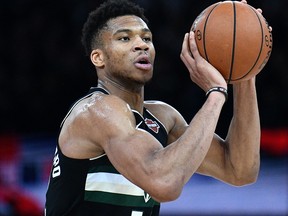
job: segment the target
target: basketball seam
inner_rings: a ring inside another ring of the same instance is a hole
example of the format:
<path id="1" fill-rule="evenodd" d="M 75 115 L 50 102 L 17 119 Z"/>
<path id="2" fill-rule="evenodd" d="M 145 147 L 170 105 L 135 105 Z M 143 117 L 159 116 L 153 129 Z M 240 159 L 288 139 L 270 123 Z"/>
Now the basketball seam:
<path id="1" fill-rule="evenodd" d="M 203 46 L 205 57 L 206 60 L 210 63 L 207 52 L 206 47 L 206 39 L 205 41 L 206 37 L 206 28 L 208 21 L 209 18 L 211 14 L 216 7 L 220 5 L 220 4 L 219 2 L 216 6 L 215 4 L 215 7 L 211 9 L 211 10 L 207 16 L 207 20 L 206 18 L 203 30 Z"/>
<path id="2" fill-rule="evenodd" d="M 233 70 L 234 64 L 235 52 L 236 36 L 236 15 L 237 17 L 236 12 L 236 7 L 235 2 L 232 2 L 233 6 L 233 10 L 234 14 L 233 15 L 234 21 L 233 26 L 234 24 L 233 29 L 233 41 L 231 59 L 230 71 L 229 76 L 227 83 L 229 84 L 232 79 Z"/>
<path id="3" fill-rule="evenodd" d="M 261 31 L 261 36 L 262 36 L 260 49 L 257 57 L 255 62 L 248 72 L 244 75 L 241 77 L 235 80 L 239 80 L 244 78 L 245 77 L 251 72 L 258 62 L 261 54 L 262 53 L 263 45 L 264 36 L 263 34 L 264 30 L 263 32 L 263 27 L 260 19 L 258 13 L 257 15 L 257 11 L 256 11 L 250 6 L 249 6 L 251 10 L 255 13 L 260 25 Z"/>

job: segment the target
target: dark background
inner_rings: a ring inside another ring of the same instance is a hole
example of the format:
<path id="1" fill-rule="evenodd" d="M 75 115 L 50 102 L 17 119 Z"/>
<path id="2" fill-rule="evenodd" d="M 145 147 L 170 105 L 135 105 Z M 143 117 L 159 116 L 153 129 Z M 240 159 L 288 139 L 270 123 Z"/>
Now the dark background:
<path id="1" fill-rule="evenodd" d="M 0 11 L 0 24 L 1 28 L 0 41 L 1 56 L 0 61 L 0 121 L 0 134 L 54 134 L 58 132 L 59 124 L 73 101 L 85 94 L 90 86 L 96 85 L 97 79 L 95 71 L 89 60 L 84 54 L 80 40 L 82 26 L 89 12 L 102 2 L 98 0 L 43 1 L 29 0 L 10 0 L 1 2 Z M 153 81 L 146 86 L 146 99 L 156 99 L 164 101 L 177 108 L 189 122 L 205 100 L 204 92 L 191 82 L 187 71 L 179 57 L 184 34 L 188 31 L 195 18 L 204 8 L 218 1 L 164 0 L 137 0 L 139 4 L 145 8 L 150 27 L 154 34 L 154 43 L 157 53 Z M 256 8 L 263 8 L 263 14 L 273 28 L 273 51 L 268 63 L 257 79 L 258 94 L 262 128 L 279 128 L 287 127 L 287 84 L 288 79 L 286 55 L 287 43 L 287 29 L 288 21 L 286 12 L 287 2 L 282 0 L 269 0 L 255 1 L 248 2 Z M 231 112 L 232 97 L 224 107 L 218 129 L 222 132 L 222 128 L 226 128 Z"/>
<path id="2" fill-rule="evenodd" d="M 42 216 L 48 180 L 60 124 L 72 103 L 87 92 L 90 86 L 95 86 L 97 82 L 96 71 L 85 54 L 80 41 L 82 26 L 89 12 L 97 7 L 103 1 L 95 0 L 8 0 L 0 2 L 0 146 L 0 216 Z M 252 0 L 248 2 L 256 8 L 263 8 L 263 14 L 273 29 L 273 49 L 269 62 L 257 77 L 258 97 L 262 129 L 261 150 L 261 166 L 259 178 L 255 184 L 241 188 L 234 188 L 217 181 L 195 175 L 187 184 L 182 196 L 176 201 L 162 206 L 163 215 L 237 215 L 287 215 L 288 209 L 287 185 L 288 125 L 288 106 L 287 85 L 288 79 L 286 54 L 288 33 L 287 0 Z M 153 39 L 157 53 L 153 81 L 146 86 L 145 98 L 165 101 L 179 110 L 189 122 L 205 101 L 205 93 L 191 82 L 187 71 L 179 57 L 184 35 L 190 28 L 194 20 L 203 9 L 218 1 L 198 0 L 135 0 L 146 9 L 146 15 L 150 21 L 149 26 L 153 32 Z M 218 134 L 225 136 L 232 113 L 232 93 L 230 85 L 230 97 L 223 109 L 217 129 Z"/>

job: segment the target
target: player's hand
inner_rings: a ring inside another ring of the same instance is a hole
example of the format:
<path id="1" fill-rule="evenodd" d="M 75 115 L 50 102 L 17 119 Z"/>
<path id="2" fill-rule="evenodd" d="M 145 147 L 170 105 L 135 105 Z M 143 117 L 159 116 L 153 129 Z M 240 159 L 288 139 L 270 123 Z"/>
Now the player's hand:
<path id="1" fill-rule="evenodd" d="M 191 80 L 194 82 L 201 88 L 206 92 L 211 88 L 217 86 L 219 86 L 227 89 L 227 84 L 225 80 L 218 70 L 215 68 L 208 62 L 199 54 L 195 39 L 194 31 L 190 31 L 190 33 L 186 33 L 183 42 L 182 46 L 182 50 L 180 56 L 181 59 L 189 71 Z"/>

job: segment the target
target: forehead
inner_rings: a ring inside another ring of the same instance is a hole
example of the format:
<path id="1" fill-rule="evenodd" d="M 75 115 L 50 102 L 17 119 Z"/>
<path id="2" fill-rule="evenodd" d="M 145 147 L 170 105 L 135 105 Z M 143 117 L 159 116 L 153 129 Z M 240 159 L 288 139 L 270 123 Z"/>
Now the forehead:
<path id="1" fill-rule="evenodd" d="M 120 29 L 133 29 L 137 30 L 144 29 L 148 30 L 149 29 L 146 23 L 139 17 L 132 15 L 128 15 L 124 16 L 120 16 L 112 19 L 107 22 L 107 26 L 108 28 L 107 30 L 114 32 L 118 31 Z"/>

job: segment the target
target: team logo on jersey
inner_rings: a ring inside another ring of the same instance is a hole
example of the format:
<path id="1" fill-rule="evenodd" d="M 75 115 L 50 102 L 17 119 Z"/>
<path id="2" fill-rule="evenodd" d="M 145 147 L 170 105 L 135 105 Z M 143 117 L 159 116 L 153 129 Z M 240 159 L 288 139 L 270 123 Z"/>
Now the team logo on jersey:
<path id="1" fill-rule="evenodd" d="M 160 132 L 159 131 L 160 126 L 157 124 L 157 122 L 150 119 L 145 118 L 147 119 L 145 119 L 145 124 L 153 131 L 156 133 Z"/>
<path id="2" fill-rule="evenodd" d="M 144 191 L 144 200 L 146 204 L 150 199 L 152 197 L 147 193 Z"/>

